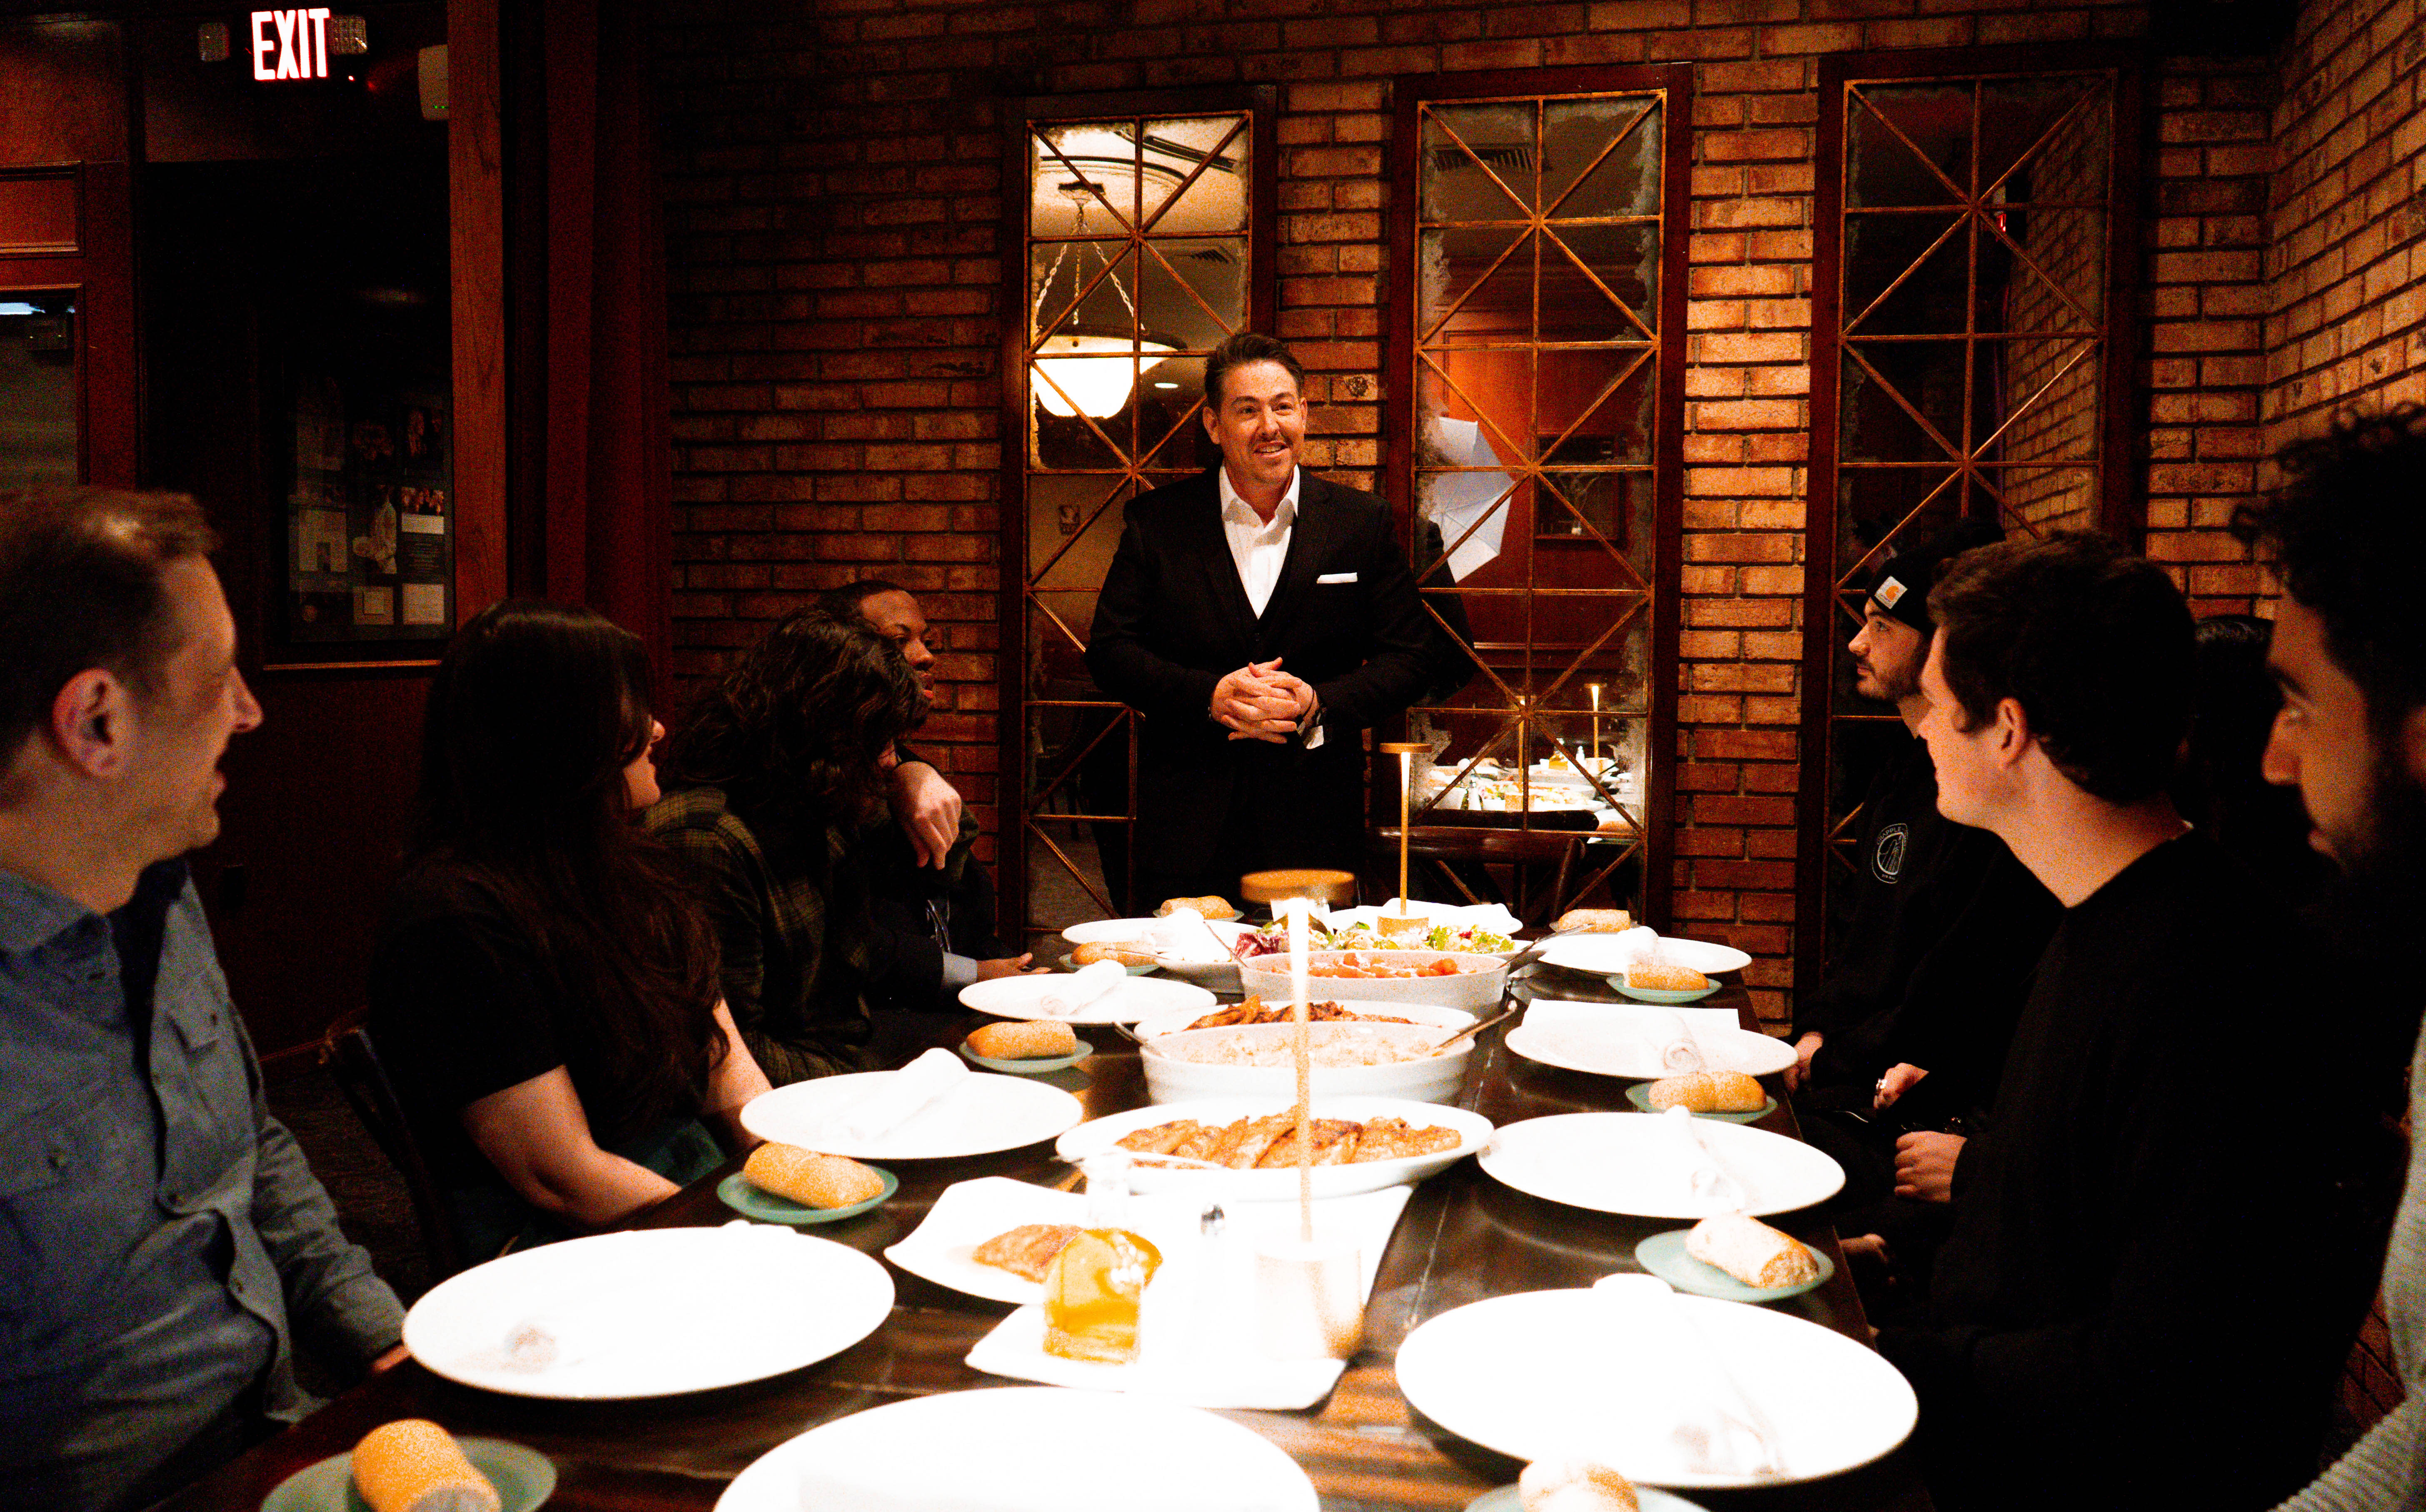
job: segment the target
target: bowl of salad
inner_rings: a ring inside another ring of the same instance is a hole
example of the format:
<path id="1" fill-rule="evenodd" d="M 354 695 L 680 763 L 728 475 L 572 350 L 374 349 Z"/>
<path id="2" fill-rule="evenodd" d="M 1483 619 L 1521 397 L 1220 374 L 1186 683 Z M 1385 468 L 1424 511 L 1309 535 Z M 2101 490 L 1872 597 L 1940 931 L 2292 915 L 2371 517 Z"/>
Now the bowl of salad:
<path id="1" fill-rule="evenodd" d="M 1506 984 L 1509 965 L 1503 956 L 1408 949 L 1372 950 L 1325 950 L 1309 951 L 1310 989 L 1314 993 L 1378 1002 L 1423 1004 L 1481 1013 L 1496 1005 Z M 1289 963 L 1286 952 L 1241 959 L 1240 973 L 1244 992 L 1275 1002 L 1290 1001 Z"/>

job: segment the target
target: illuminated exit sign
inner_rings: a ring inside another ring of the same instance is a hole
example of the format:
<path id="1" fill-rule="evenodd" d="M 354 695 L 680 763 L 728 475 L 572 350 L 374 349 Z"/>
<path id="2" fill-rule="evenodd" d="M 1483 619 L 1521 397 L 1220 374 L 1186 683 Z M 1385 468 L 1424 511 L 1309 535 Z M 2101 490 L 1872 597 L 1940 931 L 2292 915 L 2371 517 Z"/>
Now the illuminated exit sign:
<path id="1" fill-rule="evenodd" d="M 285 10 L 261 10 L 251 12 L 249 39 L 254 79 L 265 81 L 329 78 L 329 7 Z"/>

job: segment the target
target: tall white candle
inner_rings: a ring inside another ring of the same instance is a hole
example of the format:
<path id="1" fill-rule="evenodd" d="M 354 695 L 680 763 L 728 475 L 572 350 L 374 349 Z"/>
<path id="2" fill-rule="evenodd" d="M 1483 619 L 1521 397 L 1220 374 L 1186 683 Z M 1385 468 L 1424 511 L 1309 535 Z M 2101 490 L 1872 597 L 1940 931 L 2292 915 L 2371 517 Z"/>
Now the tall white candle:
<path id="1" fill-rule="evenodd" d="M 1309 900 L 1302 896 L 1286 900 L 1290 973 L 1293 1000 L 1295 1085 L 1296 1088 L 1297 1155 L 1302 1241 L 1312 1243 L 1311 1196 L 1310 1016 L 1308 938 L 1310 930 Z"/>

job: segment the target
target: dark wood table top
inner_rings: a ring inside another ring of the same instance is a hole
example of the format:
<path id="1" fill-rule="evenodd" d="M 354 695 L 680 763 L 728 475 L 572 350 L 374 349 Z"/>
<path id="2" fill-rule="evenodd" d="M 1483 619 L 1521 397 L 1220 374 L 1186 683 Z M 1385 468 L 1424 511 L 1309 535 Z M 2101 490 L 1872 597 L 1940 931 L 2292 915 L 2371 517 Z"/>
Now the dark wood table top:
<path id="1" fill-rule="evenodd" d="M 455 1432 L 511 1439 L 548 1454 L 560 1472 L 552 1506 L 573 1512 L 706 1512 L 737 1472 L 768 1450 L 817 1424 L 884 1403 L 938 1391 L 1018 1384 L 968 1368 L 963 1357 L 1011 1308 L 966 1295 L 889 1267 L 898 1293 L 890 1317 L 875 1333 L 840 1355 L 773 1379 L 711 1392 L 624 1403 L 570 1403 L 509 1398 L 451 1384 L 410 1361 L 388 1370 L 163 1504 L 176 1512 L 253 1508 L 288 1473 L 351 1446 L 370 1427 L 403 1416 L 431 1417 Z M 1583 1285 L 1613 1271 L 1635 1270 L 1634 1244 L 1673 1223 L 1568 1209 L 1498 1185 L 1467 1160 L 1419 1185 L 1381 1263 L 1367 1315 L 1367 1343 L 1322 1405 L 1300 1412 L 1226 1411 L 1288 1452 L 1311 1476 L 1326 1512 L 1461 1508 L 1484 1490 L 1512 1482 L 1522 1465 L 1429 1424 L 1399 1395 L 1392 1363 L 1400 1341 L 1425 1319 L 1488 1295 Z M 1624 1082 L 1541 1066 L 1507 1051 L 1500 1027 L 1483 1032 L 1457 1102 L 1500 1123 L 1558 1113 L 1624 1109 Z M 946 1185 L 984 1175 L 1056 1183 L 1072 1174 L 1043 1145 L 967 1160 L 897 1163 L 900 1192 L 875 1211 L 812 1231 L 874 1255 L 913 1231 Z M 1902 1451 L 1871 1467 L 1807 1486 L 1691 1494 L 1708 1508 L 1924 1511 L 1930 1505 Z M 1136 1046 L 1107 1030 L 1091 1060 L 1046 1079 L 1079 1095 L 1091 1118 L 1140 1106 L 1146 1101 Z M 1787 1216 L 1783 1226 L 1841 1261 L 1822 1288 L 1776 1307 L 1864 1340 L 1868 1325 L 1829 1227 Z M 734 1218 L 712 1191 L 735 1162 L 637 1218 L 632 1228 L 715 1225 Z M 1612 996 L 1596 980 L 1545 969 L 1519 994 L 1602 1000 Z M 1791 1114 L 1782 1101 L 1757 1126 L 1792 1134 Z M 1708 1003 L 1750 1015 L 1745 993 L 1734 986 Z"/>

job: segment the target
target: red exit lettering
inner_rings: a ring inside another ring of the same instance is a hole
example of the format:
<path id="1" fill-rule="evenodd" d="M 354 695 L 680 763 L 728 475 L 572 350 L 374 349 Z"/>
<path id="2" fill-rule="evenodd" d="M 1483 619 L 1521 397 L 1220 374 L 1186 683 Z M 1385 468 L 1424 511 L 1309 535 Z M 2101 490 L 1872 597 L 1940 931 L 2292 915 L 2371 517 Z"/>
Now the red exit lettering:
<path id="1" fill-rule="evenodd" d="M 250 37 L 253 76 L 258 80 L 268 81 L 325 78 L 329 76 L 327 31 L 331 10 L 326 8 L 251 11 Z"/>

